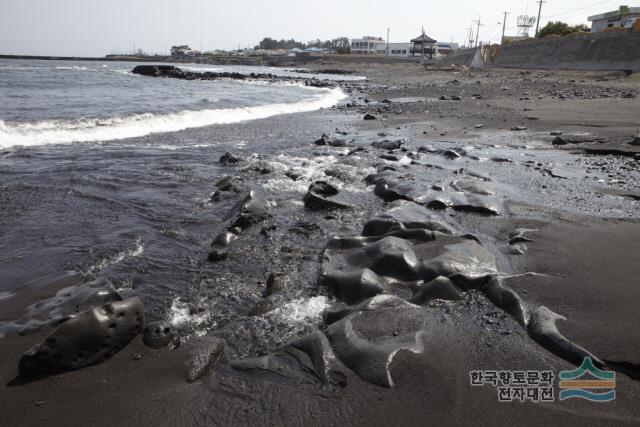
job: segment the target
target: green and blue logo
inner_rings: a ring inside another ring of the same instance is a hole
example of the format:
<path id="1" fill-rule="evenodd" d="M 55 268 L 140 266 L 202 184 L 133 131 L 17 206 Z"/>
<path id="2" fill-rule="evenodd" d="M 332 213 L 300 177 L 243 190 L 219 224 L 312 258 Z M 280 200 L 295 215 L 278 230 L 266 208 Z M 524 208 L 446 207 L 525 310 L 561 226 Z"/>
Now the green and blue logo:
<path id="1" fill-rule="evenodd" d="M 616 396 L 616 389 L 615 372 L 605 371 L 601 370 L 594 366 L 592 359 L 587 356 L 580 367 L 572 371 L 561 371 L 559 375 L 560 379 L 559 385 L 560 389 L 559 397 L 560 401 L 573 398 L 581 398 L 589 401 L 598 402 L 609 402 L 614 400 Z"/>

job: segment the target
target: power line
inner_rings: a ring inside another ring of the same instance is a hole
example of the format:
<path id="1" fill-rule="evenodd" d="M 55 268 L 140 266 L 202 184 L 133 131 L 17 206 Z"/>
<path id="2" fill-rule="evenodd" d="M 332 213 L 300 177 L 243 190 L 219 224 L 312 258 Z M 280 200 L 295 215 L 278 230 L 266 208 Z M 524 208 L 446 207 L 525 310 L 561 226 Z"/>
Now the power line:
<path id="1" fill-rule="evenodd" d="M 571 13 L 587 9 L 594 6 L 606 3 L 609 3 L 614 0 L 603 0 L 605 1 L 601 1 L 594 3 L 578 8 L 560 13 L 552 15 L 545 16 L 544 18 L 551 18 L 559 16 L 563 16 Z"/>

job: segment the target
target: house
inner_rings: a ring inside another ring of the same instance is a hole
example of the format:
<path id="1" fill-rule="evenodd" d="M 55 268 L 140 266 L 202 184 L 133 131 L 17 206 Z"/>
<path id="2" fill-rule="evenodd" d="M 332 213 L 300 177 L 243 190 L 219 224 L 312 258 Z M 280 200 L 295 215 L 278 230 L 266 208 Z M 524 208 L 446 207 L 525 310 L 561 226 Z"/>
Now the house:
<path id="1" fill-rule="evenodd" d="M 386 47 L 386 42 L 380 37 L 364 36 L 359 39 L 351 39 L 351 54 L 378 54 L 379 50 L 385 51 Z"/>
<path id="2" fill-rule="evenodd" d="M 429 56 L 429 58 L 433 58 L 433 55 L 436 53 L 435 48 L 437 41 L 431 38 L 423 33 L 418 37 L 411 40 L 412 46 L 411 53 L 414 57 L 416 54 L 420 55 Z"/>
<path id="3" fill-rule="evenodd" d="M 635 7 L 621 6 L 618 10 L 588 17 L 588 19 L 591 23 L 591 33 L 603 31 L 609 28 L 621 28 L 630 27 L 633 25 L 634 21 L 640 18 L 640 7 Z"/>
<path id="4" fill-rule="evenodd" d="M 436 50 L 435 54 L 436 58 L 440 58 L 445 57 L 457 50 L 459 49 L 459 45 L 456 43 L 450 43 L 438 42 L 435 46 L 435 50 Z"/>

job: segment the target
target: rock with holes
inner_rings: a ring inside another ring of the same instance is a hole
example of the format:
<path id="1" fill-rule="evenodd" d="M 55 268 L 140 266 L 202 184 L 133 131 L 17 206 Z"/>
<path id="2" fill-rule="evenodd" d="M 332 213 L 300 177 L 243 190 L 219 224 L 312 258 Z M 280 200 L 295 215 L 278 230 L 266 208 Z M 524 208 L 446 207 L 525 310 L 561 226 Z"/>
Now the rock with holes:
<path id="1" fill-rule="evenodd" d="M 176 328 L 168 321 L 154 321 L 145 326 L 143 338 L 144 344 L 151 348 L 157 349 L 165 347 L 178 340 Z"/>
<path id="2" fill-rule="evenodd" d="M 25 378 L 35 377 L 69 371 L 100 363 L 110 358 L 122 349 L 141 331 L 144 320 L 144 309 L 141 300 L 137 298 L 131 298 L 121 301 L 116 301 L 94 308 L 68 320 L 54 330 L 52 334 L 43 342 L 33 347 L 22 356 L 19 363 L 19 375 Z"/>
<path id="3" fill-rule="evenodd" d="M 107 303 L 122 300 L 122 298 L 109 281 L 103 278 L 97 279 L 91 276 L 82 277 L 78 275 L 66 275 L 67 280 L 73 279 L 76 283 L 84 280 L 84 283 L 77 284 L 61 289 L 53 297 L 39 301 L 27 307 L 25 315 L 16 321 L 0 326 L 0 336 L 9 331 L 14 331 L 21 335 L 25 335 L 36 332 L 47 326 L 56 326 L 67 320 L 95 307 L 101 306 Z"/>

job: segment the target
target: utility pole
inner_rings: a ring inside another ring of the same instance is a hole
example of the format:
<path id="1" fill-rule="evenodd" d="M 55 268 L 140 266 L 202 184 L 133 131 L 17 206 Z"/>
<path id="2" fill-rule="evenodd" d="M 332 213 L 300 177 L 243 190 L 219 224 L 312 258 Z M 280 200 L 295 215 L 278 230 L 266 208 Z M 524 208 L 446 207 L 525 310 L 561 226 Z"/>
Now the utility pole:
<path id="1" fill-rule="evenodd" d="M 479 15 L 478 20 L 472 22 L 478 23 L 477 24 L 477 29 L 475 42 L 475 46 L 477 49 L 478 45 L 479 37 L 479 32 L 481 24 L 481 19 Z"/>
<path id="2" fill-rule="evenodd" d="M 389 38 L 390 28 L 387 28 L 387 32 L 386 47 L 386 54 L 388 57 L 390 53 L 389 48 Z"/>
<path id="3" fill-rule="evenodd" d="M 424 59 L 425 53 L 425 36 L 424 25 L 422 28 L 422 44 L 421 42 L 422 48 L 422 55 Z"/>
<path id="4" fill-rule="evenodd" d="M 501 42 L 501 44 L 504 44 L 504 40 L 506 27 L 506 22 L 507 16 L 509 13 L 505 11 L 504 13 L 503 26 Z"/>
<path id="5" fill-rule="evenodd" d="M 540 0 L 539 0 L 539 9 L 538 18 L 536 24 L 536 29 L 535 36 L 537 37 L 539 32 L 539 28 L 541 16 L 542 4 L 547 2 L 546 1 Z"/>

